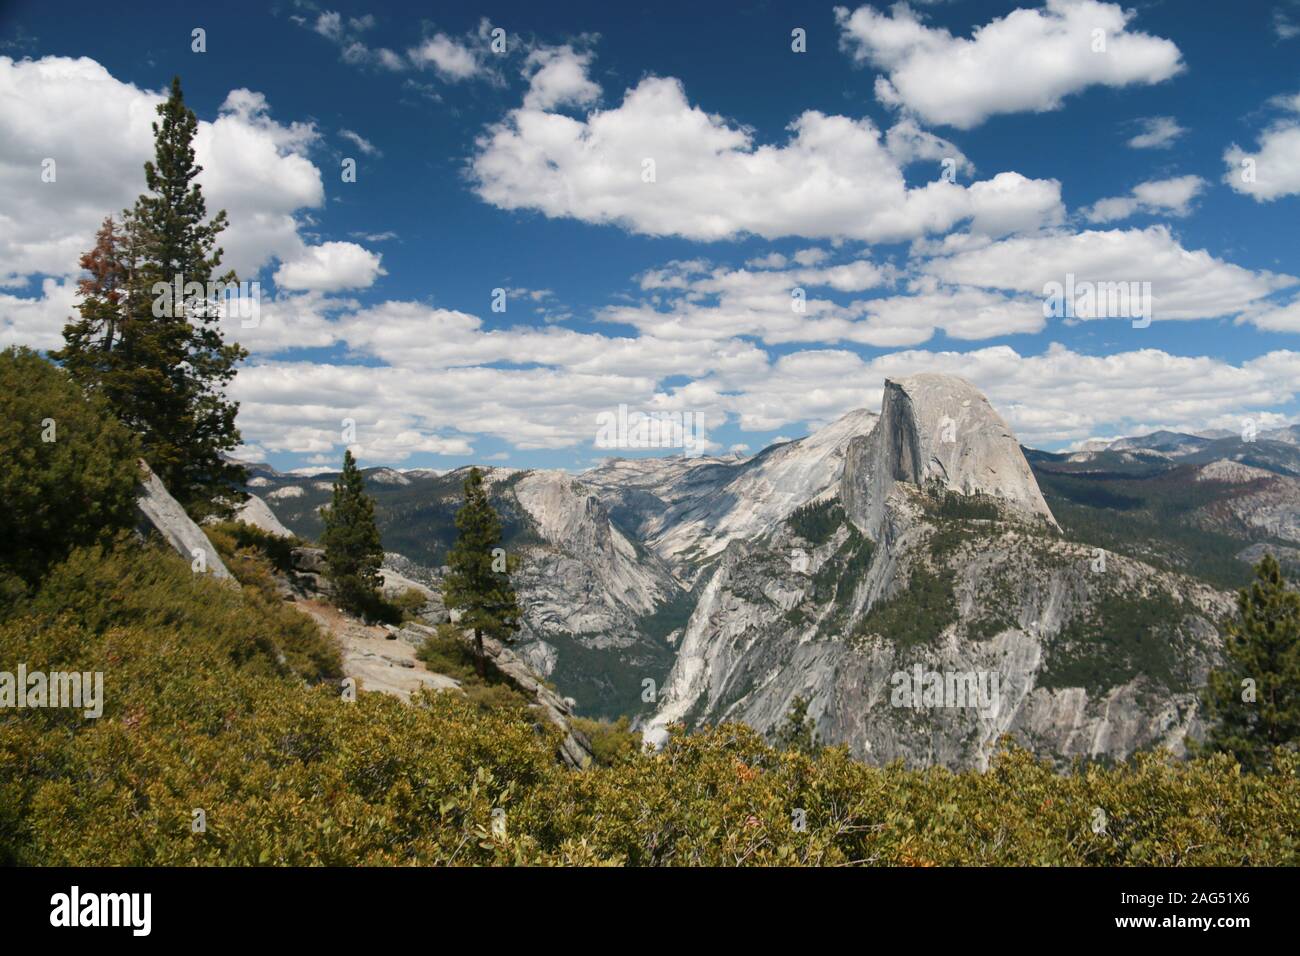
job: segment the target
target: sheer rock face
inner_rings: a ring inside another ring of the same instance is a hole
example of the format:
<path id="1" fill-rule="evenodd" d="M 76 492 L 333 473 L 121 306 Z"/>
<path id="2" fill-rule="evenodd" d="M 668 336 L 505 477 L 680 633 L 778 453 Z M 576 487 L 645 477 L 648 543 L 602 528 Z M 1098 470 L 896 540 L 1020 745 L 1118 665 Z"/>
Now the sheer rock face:
<path id="1" fill-rule="evenodd" d="M 854 438 L 847 450 L 841 494 L 847 514 L 857 527 L 874 540 L 881 535 L 885 520 L 886 502 L 894 483 L 903 482 L 922 487 L 936 485 L 959 494 L 989 496 L 1018 514 L 1056 524 L 1014 434 L 982 394 L 969 383 L 955 376 L 925 373 L 896 381 L 886 380 L 879 423 L 869 435 Z"/>
<path id="2" fill-rule="evenodd" d="M 1213 623 L 1231 608 L 1226 594 L 1112 554 L 1102 577 L 1092 570 L 1093 549 L 1000 525 L 958 547 L 935 573 L 950 574 L 951 616 L 918 641 L 858 628 L 874 606 L 906 591 L 912 569 L 929 566 L 937 528 L 920 503 L 921 493 L 900 483 L 890 496 L 880 540 L 864 573 L 839 573 L 832 562 L 851 534 L 844 525 L 824 544 L 809 550 L 810 564 L 802 571 L 791 568 L 790 551 L 807 543 L 784 531 L 766 540 L 731 546 L 703 589 L 656 712 L 643 729 L 648 742 L 660 744 L 670 723 L 741 721 L 768 734 L 783 723 L 797 696 L 805 699 L 821 743 L 847 745 L 856 757 L 879 765 L 899 758 L 911 766 L 943 765 L 955 769 L 986 768 L 1004 733 L 1045 757 L 1067 760 L 1073 756 L 1123 758 L 1140 749 L 1161 747 L 1182 755 L 1187 739 L 1201 734 L 1195 692 L 1215 658 L 1219 641 Z M 1183 679 L 1169 684 L 1114 662 L 1107 644 L 1074 645 L 1071 633 L 1085 625 L 1110 592 L 1140 600 L 1186 601 L 1171 622 L 1168 657 Z M 896 697 L 901 680 L 919 670 L 946 680 L 973 680 L 994 693 L 981 700 L 941 700 L 934 706 Z M 1078 653 L 1104 675 L 1077 687 L 1060 664 Z M 819 589 L 817 580 L 825 574 L 831 585 Z"/>
<path id="3" fill-rule="evenodd" d="M 237 509 L 235 517 L 240 521 L 276 536 L 288 538 L 293 536 L 291 531 L 285 528 L 265 501 L 255 494 L 249 493 L 247 500 Z"/>
<path id="4" fill-rule="evenodd" d="M 514 646 L 519 657 L 544 676 L 554 677 L 565 693 L 583 701 L 584 713 L 611 716 L 634 709 L 638 703 L 640 674 L 660 679 L 671 664 L 672 649 L 648 623 L 657 609 L 681 599 L 681 586 L 658 557 L 636 542 L 612 519 L 606 507 L 585 483 L 559 471 L 533 471 L 517 479 L 508 491 L 531 526 L 532 538 L 511 552 L 518 561 L 512 577 L 523 615 Z"/>
<path id="5" fill-rule="evenodd" d="M 771 447 L 748 459 L 616 459 L 583 474 L 582 480 L 597 492 L 613 513 L 624 518 L 635 533 L 681 577 L 689 580 L 698 564 L 716 557 L 733 541 L 750 539 L 766 533 L 797 508 L 835 491 L 843 473 L 846 450 L 855 436 L 866 436 L 876 424 L 876 414 L 856 409 L 804 438 Z"/>
<path id="6" fill-rule="evenodd" d="M 531 472 L 517 482 L 512 491 L 542 541 L 521 549 L 519 569 L 513 574 L 528 629 L 522 640 L 563 634 L 581 639 L 588 646 L 630 646 L 638 641 L 636 622 L 680 590 L 668 570 L 652 555 L 637 547 L 612 521 L 603 504 L 584 485 L 562 472 Z"/>
<path id="7" fill-rule="evenodd" d="M 529 473 L 513 487 L 516 498 L 535 523 L 539 535 L 550 545 L 562 549 L 588 566 L 596 577 L 603 593 L 635 615 L 650 613 L 658 603 L 676 589 L 665 568 L 648 556 L 643 556 L 622 531 L 612 523 L 605 507 L 594 494 L 563 472 L 540 471 Z"/>
<path id="8" fill-rule="evenodd" d="M 822 743 L 846 744 L 857 757 L 870 761 L 983 769 L 1006 733 L 1045 757 L 1125 757 L 1141 748 L 1163 747 L 1180 754 L 1188 737 L 1200 734 L 1195 691 L 1218 652 L 1217 620 L 1230 609 L 1229 597 L 1205 585 L 1113 554 L 1097 573 L 1094 550 L 1063 540 L 1013 433 L 978 391 L 959 378 L 926 374 L 888 383 L 875 430 L 849 437 L 837 490 L 845 521 L 822 541 L 806 541 L 785 521 L 754 538 L 732 541 L 713 565 L 680 643 L 679 654 L 644 733 L 653 744 L 663 740 L 669 724 L 740 720 L 766 733 L 781 726 L 797 697 L 803 697 Z M 1152 635 L 1118 649 L 1096 615 L 1114 614 L 1115 602 L 1165 602 L 1170 620 L 1157 666 L 1143 656 Z M 980 701 L 901 701 L 896 690 L 916 673 L 977 682 L 993 692 Z M 938 507 L 948 492 L 996 500 L 1000 517 L 948 518 Z M 901 600 L 902 613 L 872 615 Z"/>
<path id="9" fill-rule="evenodd" d="M 187 561 L 194 562 L 201 555 L 206 572 L 221 580 L 226 580 L 238 587 L 237 583 L 204 533 L 179 504 L 145 462 L 140 460 L 141 478 L 137 491 L 137 508 L 146 521 Z"/>

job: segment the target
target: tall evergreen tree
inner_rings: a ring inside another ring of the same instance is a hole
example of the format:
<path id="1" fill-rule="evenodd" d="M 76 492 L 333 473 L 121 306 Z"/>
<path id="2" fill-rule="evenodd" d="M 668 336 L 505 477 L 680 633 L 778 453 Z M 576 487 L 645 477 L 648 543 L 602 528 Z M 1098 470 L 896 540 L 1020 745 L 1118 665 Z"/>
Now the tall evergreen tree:
<path id="1" fill-rule="evenodd" d="M 341 606 L 356 613 L 369 614 L 378 606 L 377 589 L 382 582 L 379 571 L 383 558 L 382 542 L 374 518 L 374 500 L 364 491 L 364 480 L 349 449 L 344 456 L 342 473 L 334 485 L 331 506 L 320 509 L 324 527 L 322 538 L 329 579 Z"/>
<path id="2" fill-rule="evenodd" d="M 443 596 L 446 607 L 461 610 L 460 625 L 473 629 L 479 674 L 487 671 L 482 637 L 486 635 L 507 642 L 518 628 L 520 612 L 515 592 L 509 578 L 509 565 L 501 548 L 501 530 L 499 518 L 488 499 L 480 470 L 473 467 L 464 483 L 465 502 L 455 517 L 458 537 L 448 556 L 449 573 L 443 581 Z"/>
<path id="3" fill-rule="evenodd" d="M 175 295 L 176 285 L 234 280 L 234 273 L 217 276 L 222 254 L 215 240 L 228 224 L 224 210 L 209 220 L 201 188 L 195 180 L 203 168 L 195 162 L 193 139 L 198 126 L 196 115 L 186 107 L 178 77 L 167 100 L 157 108 L 161 121 L 154 123 L 155 159 L 145 164 L 146 191 L 123 217 L 121 229 L 109 219 L 81 263 L 91 274 L 81 287 L 80 319 L 69 322 L 64 331 L 65 347 L 54 355 L 84 387 L 101 393 L 120 419 L 140 435 L 147 461 L 172 493 L 197 516 L 219 510 L 218 496 L 232 497 L 231 486 L 245 479 L 245 470 L 222 457 L 241 443 L 235 421 L 238 405 L 225 399 L 224 390 L 247 351 L 222 339 L 216 306 L 203 297 L 188 301 Z"/>
<path id="4" fill-rule="evenodd" d="M 110 216 L 105 218 L 97 234 L 94 248 L 82 255 L 79 265 L 89 275 L 78 282 L 80 318 L 68 322 L 64 329 L 65 348 L 60 354 L 64 366 L 76 381 L 101 384 L 114 380 L 115 361 L 121 353 L 117 347 L 120 343 L 125 307 L 133 265 L 127 230 Z"/>
<path id="5" fill-rule="evenodd" d="M 793 750 L 808 756 L 816 756 L 820 750 L 815 723 L 808 715 L 809 701 L 802 696 L 795 696 L 784 722 L 771 734 L 773 747 L 784 750 Z"/>
<path id="6" fill-rule="evenodd" d="M 1266 554 L 1256 567 L 1256 581 L 1237 593 L 1238 618 L 1225 622 L 1225 667 L 1212 672 L 1203 696 L 1211 726 L 1207 740 L 1208 749 L 1231 753 L 1246 770 L 1259 771 L 1270 766 L 1273 747 L 1300 745 L 1300 594 L 1288 587 L 1277 560 Z"/>

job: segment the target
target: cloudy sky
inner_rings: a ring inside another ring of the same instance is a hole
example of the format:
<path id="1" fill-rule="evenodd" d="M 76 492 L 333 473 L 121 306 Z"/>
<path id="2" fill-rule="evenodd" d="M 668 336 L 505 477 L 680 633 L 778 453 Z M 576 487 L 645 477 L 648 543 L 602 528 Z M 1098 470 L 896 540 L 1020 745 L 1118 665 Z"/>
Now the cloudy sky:
<path id="1" fill-rule="evenodd" d="M 196 146 L 210 210 L 227 209 L 226 262 L 262 288 L 260 323 L 227 331 L 253 353 L 233 385 L 247 455 L 287 469 L 337 465 L 349 419 L 363 464 L 448 468 L 472 461 L 579 469 L 598 461 L 597 415 L 619 408 L 703 414 L 712 451 L 745 453 L 815 429 L 855 407 L 878 407 L 883 379 L 922 370 L 954 371 L 981 387 L 1026 443 L 1049 449 L 1162 427 L 1190 430 L 1300 421 L 1300 1 L 1252 0 L 1222 3 L 959 0 L 892 5 L 637 3 L 424 4 L 340 5 L 285 1 L 185 11 L 183 3 L 131 13 L 109 3 L 0 5 L 0 344 L 53 348 L 74 305 L 77 262 L 101 219 L 141 192 L 155 106 L 175 73 L 201 122 Z M 1146 282 L 1150 312 L 1050 306 L 1050 288 Z"/>

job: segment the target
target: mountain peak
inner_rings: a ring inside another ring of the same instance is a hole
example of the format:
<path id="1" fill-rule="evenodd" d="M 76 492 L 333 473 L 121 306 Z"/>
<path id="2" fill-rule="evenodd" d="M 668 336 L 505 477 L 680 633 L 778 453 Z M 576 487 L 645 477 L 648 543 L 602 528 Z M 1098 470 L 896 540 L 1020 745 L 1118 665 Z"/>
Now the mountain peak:
<path id="1" fill-rule="evenodd" d="M 842 492 L 847 513 L 869 536 L 878 537 L 885 517 L 885 502 L 894 484 L 901 481 L 921 487 L 937 482 L 944 488 L 963 495 L 983 495 L 1001 500 L 1005 505 L 1021 513 L 1055 522 L 1013 432 L 976 386 L 958 376 L 936 373 L 921 373 L 897 380 L 886 379 L 879 423 L 869 436 L 852 439 L 847 453 Z"/>

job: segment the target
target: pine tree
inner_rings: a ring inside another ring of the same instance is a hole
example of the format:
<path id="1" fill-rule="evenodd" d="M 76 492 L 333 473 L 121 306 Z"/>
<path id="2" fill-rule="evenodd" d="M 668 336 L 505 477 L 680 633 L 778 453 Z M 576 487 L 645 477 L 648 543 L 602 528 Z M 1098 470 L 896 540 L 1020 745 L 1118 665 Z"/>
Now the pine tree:
<path id="1" fill-rule="evenodd" d="M 66 347 L 62 354 L 64 366 L 76 381 L 102 383 L 112 379 L 115 360 L 120 353 L 115 347 L 119 344 L 128 285 L 132 269 L 125 230 L 110 216 L 105 218 L 96 236 L 95 246 L 81 257 L 79 264 L 90 276 L 78 282 L 80 319 L 70 321 L 64 328 Z"/>
<path id="2" fill-rule="evenodd" d="M 382 542 L 374 517 L 374 500 L 364 491 L 364 480 L 349 449 L 344 456 L 342 473 L 334 485 L 331 506 L 320 509 L 325 528 L 322 535 L 328 576 L 341 606 L 356 613 L 370 615 L 379 604 L 377 590 L 382 581 L 379 571 L 383 558 Z"/>
<path id="3" fill-rule="evenodd" d="M 488 499 L 480 470 L 473 467 L 464 483 L 465 503 L 454 518 L 459 536 L 447 559 L 450 570 L 443 583 L 443 595 L 446 607 L 461 610 L 460 625 L 473 629 L 479 674 L 483 675 L 487 669 L 482 639 L 485 634 L 498 640 L 509 641 L 518 627 L 520 612 L 515 592 L 509 578 L 509 566 L 500 548 L 501 531 L 499 518 Z"/>
<path id="4" fill-rule="evenodd" d="M 245 470 L 222 457 L 241 443 L 235 421 L 238 405 L 225 399 L 224 390 L 247 351 L 222 339 L 216 306 L 204 297 L 188 302 L 174 296 L 176 284 L 234 281 L 234 273 L 216 276 L 222 253 L 215 240 L 228 224 L 223 210 L 209 221 L 192 144 L 198 126 L 196 115 L 185 106 L 178 77 L 167 100 L 157 108 L 161 121 L 154 123 L 155 160 L 144 164 L 147 190 L 123 216 L 121 229 L 108 219 L 81 263 L 91 274 L 81 285 L 80 318 L 64 326 L 65 347 L 54 355 L 85 388 L 102 394 L 118 418 L 139 434 L 149 464 L 175 497 L 198 517 L 221 509 L 214 499 L 235 497 L 230 486 L 246 479 Z"/>
<path id="5" fill-rule="evenodd" d="M 1248 589 L 1240 589 L 1237 599 L 1238 617 L 1224 622 L 1226 666 L 1211 673 L 1203 696 L 1211 726 L 1206 745 L 1208 749 L 1231 753 L 1246 770 L 1257 771 L 1270 767 L 1273 747 L 1300 745 L 1300 593 L 1288 588 L 1277 561 L 1267 553 L 1255 568 L 1256 579 Z"/>
<path id="6" fill-rule="evenodd" d="M 792 750 L 810 756 L 816 756 L 820 749 L 817 737 L 815 723 L 807 714 L 809 701 L 801 696 L 796 696 L 793 701 L 784 721 L 771 735 L 773 747 L 784 750 Z"/>

